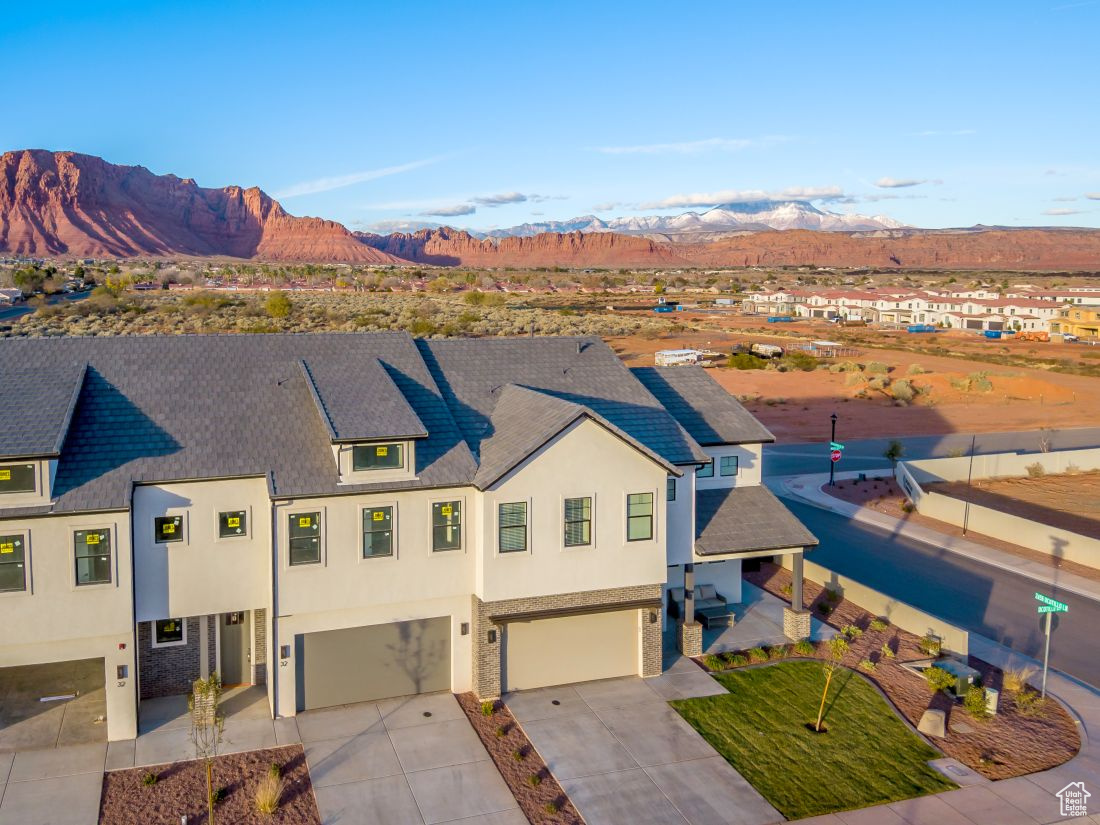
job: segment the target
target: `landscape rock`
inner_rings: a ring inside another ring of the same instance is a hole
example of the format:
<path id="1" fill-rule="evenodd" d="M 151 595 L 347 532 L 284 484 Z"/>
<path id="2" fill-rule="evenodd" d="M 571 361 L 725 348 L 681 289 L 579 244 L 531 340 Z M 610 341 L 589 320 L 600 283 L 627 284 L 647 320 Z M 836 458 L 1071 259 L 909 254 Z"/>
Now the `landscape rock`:
<path id="1" fill-rule="evenodd" d="M 946 738 L 946 716 L 944 710 L 928 709 L 923 713 L 918 725 L 918 731 L 926 735 L 941 738 Z"/>

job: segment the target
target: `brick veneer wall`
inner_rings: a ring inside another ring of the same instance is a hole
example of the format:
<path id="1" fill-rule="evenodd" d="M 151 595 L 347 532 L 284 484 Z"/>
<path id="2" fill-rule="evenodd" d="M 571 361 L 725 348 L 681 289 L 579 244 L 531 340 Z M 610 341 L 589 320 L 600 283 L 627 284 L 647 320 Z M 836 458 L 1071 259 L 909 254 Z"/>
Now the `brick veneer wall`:
<path id="1" fill-rule="evenodd" d="M 481 700 L 499 698 L 501 687 L 501 662 L 503 651 L 503 630 L 489 620 L 490 616 L 504 617 L 536 611 L 586 607 L 603 607 L 613 611 L 616 605 L 644 600 L 661 601 L 663 589 L 661 585 L 642 585 L 638 586 L 491 602 L 483 602 L 477 596 L 472 596 L 474 621 L 473 642 L 473 679 L 475 692 Z M 648 618 L 649 608 L 639 610 L 642 627 L 642 676 L 655 676 L 662 672 L 662 617 L 659 605 L 656 609 L 658 621 L 651 623 Z M 497 629 L 496 642 L 488 642 L 489 629 Z"/>
<path id="2" fill-rule="evenodd" d="M 267 643 L 266 610 L 262 608 L 255 610 L 254 617 L 255 630 L 252 651 L 252 657 L 254 673 L 253 682 L 257 685 L 266 684 L 266 659 Z"/>
<path id="3" fill-rule="evenodd" d="M 188 617 L 186 621 L 186 645 L 153 648 L 152 644 L 153 638 L 153 623 L 144 621 L 138 624 L 138 643 L 141 699 L 148 699 L 191 692 L 192 683 L 201 676 L 200 639 L 200 623 L 198 617 Z"/>

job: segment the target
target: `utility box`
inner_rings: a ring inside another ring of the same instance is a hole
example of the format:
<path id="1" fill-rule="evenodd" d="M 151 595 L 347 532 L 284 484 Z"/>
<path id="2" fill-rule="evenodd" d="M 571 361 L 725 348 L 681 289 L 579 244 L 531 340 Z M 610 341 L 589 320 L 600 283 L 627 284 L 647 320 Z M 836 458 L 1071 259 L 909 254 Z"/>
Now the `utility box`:
<path id="1" fill-rule="evenodd" d="M 935 666 L 947 671 L 956 677 L 956 684 L 954 688 L 955 695 L 959 697 L 965 696 L 969 688 L 980 675 L 977 670 L 957 660 L 945 658 L 934 662 Z"/>
<path id="2" fill-rule="evenodd" d="M 991 715 L 996 715 L 998 711 L 999 701 L 999 691 L 992 688 L 985 688 L 986 711 Z"/>

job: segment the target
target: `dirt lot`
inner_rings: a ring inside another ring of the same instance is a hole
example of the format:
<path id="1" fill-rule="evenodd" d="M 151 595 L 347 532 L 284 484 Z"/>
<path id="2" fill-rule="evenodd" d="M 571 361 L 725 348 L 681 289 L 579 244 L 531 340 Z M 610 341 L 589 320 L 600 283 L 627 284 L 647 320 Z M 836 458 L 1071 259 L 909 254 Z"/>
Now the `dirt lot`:
<path id="1" fill-rule="evenodd" d="M 970 488 L 962 482 L 945 482 L 927 485 L 928 491 L 944 494 L 1043 523 L 1095 538 L 1100 538 L 1100 471 L 1022 478 L 985 479 L 973 482 Z"/>
<path id="2" fill-rule="evenodd" d="M 1052 371 L 1048 369 L 984 362 L 977 357 L 1033 359 L 1057 353 L 1068 369 L 1093 369 L 1099 362 L 1084 356 L 1099 355 L 1092 347 L 1014 342 L 1005 346 L 959 332 L 925 336 L 917 343 L 900 338 L 906 334 L 862 329 L 849 344 L 861 354 L 834 362 L 885 363 L 891 384 L 905 379 L 920 391 L 914 401 L 900 407 L 887 391 L 869 389 L 866 381 L 852 379 L 848 372 L 830 372 L 826 367 L 810 372 L 798 371 L 714 369 L 713 376 L 752 411 L 783 443 L 827 439 L 828 416 L 835 411 L 843 417 L 846 432 L 871 437 L 1094 426 L 1100 397 L 1100 378 Z M 652 365 L 655 350 L 696 346 L 728 353 L 734 344 L 758 341 L 783 346 L 815 340 L 836 340 L 838 331 L 833 325 L 804 323 L 784 325 L 779 336 L 761 320 L 730 315 L 719 319 L 726 329 L 752 322 L 761 331 L 687 330 L 657 340 L 636 336 L 607 339 L 629 366 Z M 863 341 L 879 344 L 894 341 L 904 345 L 944 347 L 976 358 L 956 358 L 897 349 L 872 348 Z M 697 313 L 684 313 L 684 322 L 720 323 Z M 989 387 L 977 376 L 981 372 Z"/>

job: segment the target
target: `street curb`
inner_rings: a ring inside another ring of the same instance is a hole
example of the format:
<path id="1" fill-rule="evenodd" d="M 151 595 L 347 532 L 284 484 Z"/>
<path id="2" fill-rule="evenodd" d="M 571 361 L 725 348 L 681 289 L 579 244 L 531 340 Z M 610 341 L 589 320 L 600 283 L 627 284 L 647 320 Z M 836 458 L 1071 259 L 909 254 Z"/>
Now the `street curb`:
<path id="1" fill-rule="evenodd" d="M 1100 601 L 1100 583 L 1092 583 L 1071 573 L 1060 573 L 1072 578 L 1070 582 L 1063 580 L 1058 581 L 1009 562 L 998 560 L 996 556 L 1015 558 L 996 549 L 979 545 L 979 553 L 957 545 L 974 543 L 937 532 L 929 528 L 910 526 L 899 520 L 875 513 L 869 513 L 863 508 L 842 501 L 820 491 L 820 498 L 800 492 L 792 487 L 792 482 L 797 482 L 810 490 L 818 490 L 827 479 L 827 473 L 782 477 L 766 481 L 767 485 L 778 495 L 882 529 L 956 555 L 1012 573 L 1047 586 L 1054 587 L 1093 601 Z M 856 472 L 837 473 L 838 480 L 858 477 Z M 876 472 L 868 471 L 867 477 L 882 477 L 890 475 L 889 471 Z M 1075 583 L 1072 579 L 1080 579 L 1088 584 Z"/>

